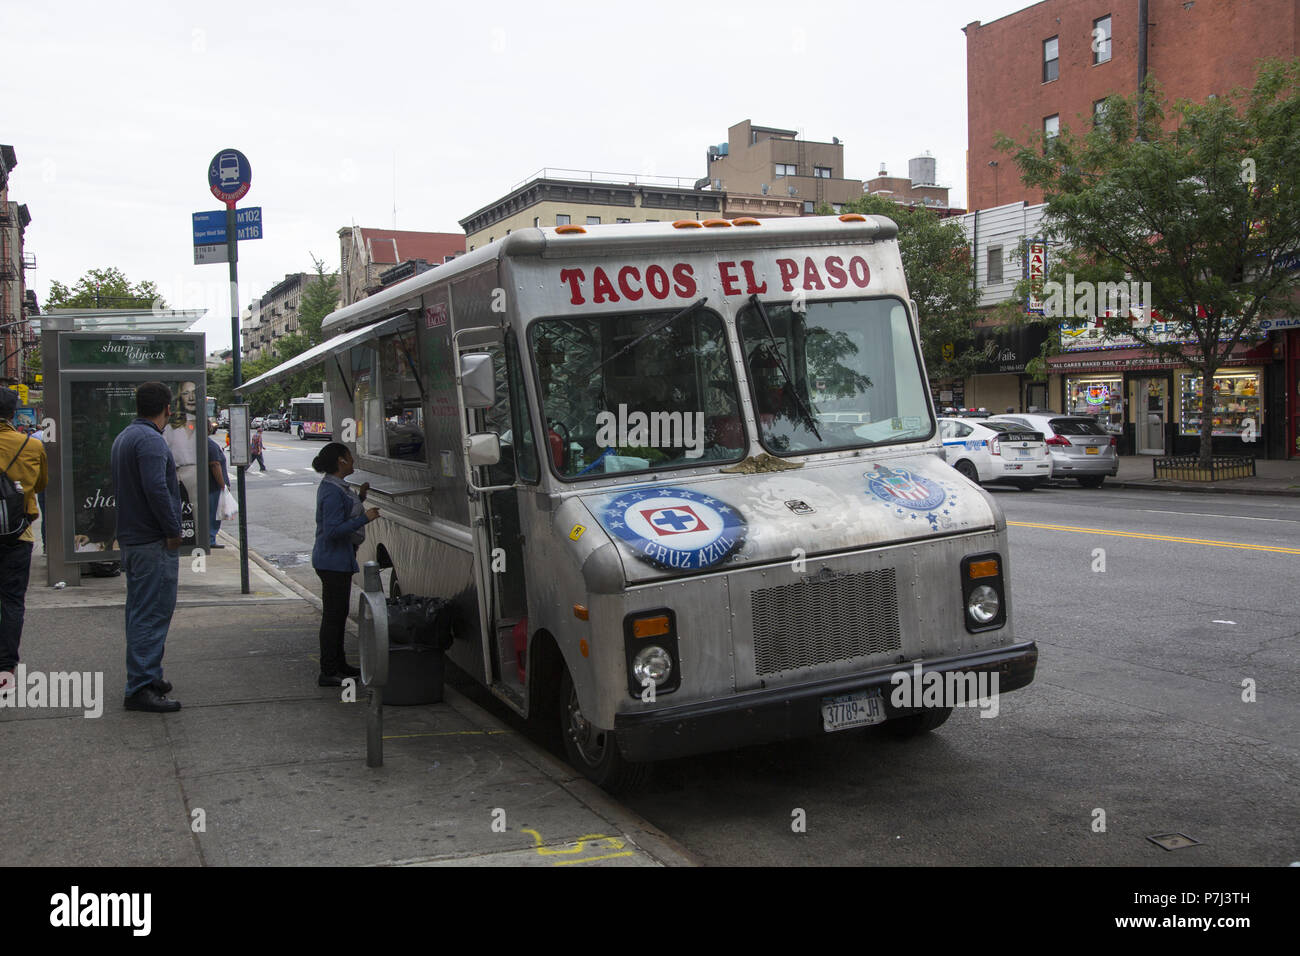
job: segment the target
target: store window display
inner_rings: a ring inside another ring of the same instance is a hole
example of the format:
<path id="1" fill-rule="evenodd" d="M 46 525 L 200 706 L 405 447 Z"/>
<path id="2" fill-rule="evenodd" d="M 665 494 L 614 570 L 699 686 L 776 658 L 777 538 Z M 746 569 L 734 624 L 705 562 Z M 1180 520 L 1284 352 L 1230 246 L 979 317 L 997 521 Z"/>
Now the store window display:
<path id="1" fill-rule="evenodd" d="M 1066 379 L 1066 412 L 1073 415 L 1084 415 L 1097 418 L 1098 424 L 1109 434 L 1118 435 L 1123 434 L 1123 383 L 1121 378 L 1108 378 Z"/>

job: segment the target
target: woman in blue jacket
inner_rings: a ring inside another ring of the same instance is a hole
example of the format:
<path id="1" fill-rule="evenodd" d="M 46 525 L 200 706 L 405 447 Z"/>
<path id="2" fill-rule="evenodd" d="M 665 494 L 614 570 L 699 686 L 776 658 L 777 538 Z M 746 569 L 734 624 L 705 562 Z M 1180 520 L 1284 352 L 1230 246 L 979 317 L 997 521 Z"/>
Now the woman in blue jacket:
<path id="1" fill-rule="evenodd" d="M 316 534 L 311 563 L 322 583 L 323 616 L 319 634 L 321 668 L 317 686 L 340 686 L 344 678 L 360 676 L 359 670 L 347 664 L 344 654 L 344 635 L 350 600 L 352 576 L 358 571 L 355 555 L 358 547 L 364 540 L 364 526 L 379 515 L 378 508 L 364 509 L 363 502 L 369 486 L 363 484 L 359 495 L 343 480 L 355 470 L 353 458 L 345 445 L 330 441 L 312 462 L 313 469 L 325 475 L 318 488 L 316 514 Z"/>

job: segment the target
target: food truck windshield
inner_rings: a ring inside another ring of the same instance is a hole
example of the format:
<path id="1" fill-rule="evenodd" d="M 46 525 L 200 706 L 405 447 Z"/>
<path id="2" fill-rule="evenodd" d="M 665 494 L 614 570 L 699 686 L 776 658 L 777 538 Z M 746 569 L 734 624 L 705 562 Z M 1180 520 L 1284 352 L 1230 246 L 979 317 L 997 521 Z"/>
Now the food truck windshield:
<path id="1" fill-rule="evenodd" d="M 563 480 L 596 478 L 617 472 L 643 472 L 735 462 L 745 458 L 747 442 L 735 368 L 721 316 L 698 301 L 687 309 L 542 319 L 532 324 L 529 331 L 552 465 Z M 802 309 L 753 299 L 740 313 L 741 339 L 764 449 L 779 455 L 838 450 L 925 439 L 934 431 L 906 308 L 897 298 L 808 302 Z"/>

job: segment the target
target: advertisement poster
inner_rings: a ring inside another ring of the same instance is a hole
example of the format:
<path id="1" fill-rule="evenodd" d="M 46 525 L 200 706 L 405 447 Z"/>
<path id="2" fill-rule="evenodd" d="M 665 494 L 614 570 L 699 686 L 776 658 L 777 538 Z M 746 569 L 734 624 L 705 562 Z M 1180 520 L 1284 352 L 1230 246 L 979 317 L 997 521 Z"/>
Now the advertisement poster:
<path id="1" fill-rule="evenodd" d="M 116 506 L 112 484 L 111 451 L 114 440 L 136 417 L 135 393 L 138 382 L 72 381 L 70 387 L 69 431 L 72 461 L 70 479 L 74 507 L 71 531 L 73 538 L 69 557 L 95 552 L 115 552 Z M 201 509 L 195 507 L 202 501 L 206 507 L 206 470 L 198 467 L 200 461 L 206 462 L 206 432 L 202 418 L 197 413 L 200 382 L 186 381 L 164 381 L 173 392 L 173 416 L 162 431 L 176 464 L 181 506 L 183 549 L 192 548 L 198 540 Z"/>

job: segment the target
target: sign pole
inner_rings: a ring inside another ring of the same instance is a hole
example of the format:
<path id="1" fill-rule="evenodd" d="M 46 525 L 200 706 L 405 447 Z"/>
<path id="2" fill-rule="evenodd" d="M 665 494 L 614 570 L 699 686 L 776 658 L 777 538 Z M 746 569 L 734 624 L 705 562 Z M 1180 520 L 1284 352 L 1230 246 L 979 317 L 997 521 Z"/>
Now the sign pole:
<path id="1" fill-rule="evenodd" d="M 241 342 L 239 324 L 238 301 L 237 253 L 236 202 L 227 203 L 226 220 L 227 246 L 231 300 L 231 313 L 233 368 L 233 383 L 237 390 L 242 383 Z M 240 576 L 242 594 L 250 594 L 246 504 L 246 465 L 237 466 L 237 495 L 239 519 Z"/>

